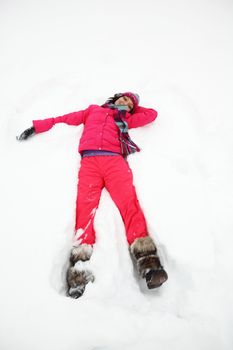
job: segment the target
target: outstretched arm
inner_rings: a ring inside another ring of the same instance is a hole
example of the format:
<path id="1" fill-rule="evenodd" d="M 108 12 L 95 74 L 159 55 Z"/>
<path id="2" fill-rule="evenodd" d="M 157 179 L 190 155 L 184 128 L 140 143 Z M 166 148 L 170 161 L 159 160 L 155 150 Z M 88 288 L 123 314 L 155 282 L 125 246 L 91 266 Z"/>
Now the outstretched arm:
<path id="1" fill-rule="evenodd" d="M 74 112 L 53 118 L 50 118 L 42 120 L 33 120 L 33 126 L 35 129 L 35 133 L 39 133 L 47 131 L 52 128 L 55 124 L 60 123 L 65 123 L 69 125 L 79 125 L 83 123 L 85 123 L 86 115 L 87 117 L 89 110 L 89 106 L 87 109 L 76 112 Z"/>
<path id="2" fill-rule="evenodd" d="M 138 106 L 135 112 L 127 118 L 126 119 L 129 128 L 134 128 L 143 126 L 152 122 L 155 120 L 158 114 L 154 109 L 147 108 Z"/>
<path id="3" fill-rule="evenodd" d="M 83 123 L 85 123 L 86 118 L 89 112 L 89 106 L 87 109 L 67 114 L 53 118 L 49 118 L 41 120 L 33 120 L 33 125 L 32 127 L 27 129 L 20 135 L 16 137 L 19 141 L 28 139 L 29 137 L 34 135 L 36 133 L 41 133 L 50 130 L 55 124 L 60 123 L 65 123 L 69 125 L 79 125 Z"/>

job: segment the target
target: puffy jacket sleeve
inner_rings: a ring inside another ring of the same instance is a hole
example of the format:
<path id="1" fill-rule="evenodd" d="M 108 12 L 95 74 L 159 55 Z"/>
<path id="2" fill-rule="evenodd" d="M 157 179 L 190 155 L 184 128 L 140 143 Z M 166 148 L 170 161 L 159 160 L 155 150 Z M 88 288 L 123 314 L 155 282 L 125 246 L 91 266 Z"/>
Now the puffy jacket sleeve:
<path id="1" fill-rule="evenodd" d="M 128 118 L 126 118 L 127 123 L 129 128 L 134 128 L 143 126 L 152 122 L 156 119 L 158 112 L 153 109 L 142 107 L 138 106 L 134 114 L 129 114 Z"/>
<path id="2" fill-rule="evenodd" d="M 88 116 L 90 105 L 87 109 L 74 112 L 60 116 L 53 118 L 49 118 L 41 120 L 33 120 L 33 124 L 36 133 L 41 133 L 50 130 L 55 124 L 60 123 L 65 123 L 69 125 L 75 125 L 75 126 L 79 125 L 83 123 L 85 124 L 86 117 Z"/>

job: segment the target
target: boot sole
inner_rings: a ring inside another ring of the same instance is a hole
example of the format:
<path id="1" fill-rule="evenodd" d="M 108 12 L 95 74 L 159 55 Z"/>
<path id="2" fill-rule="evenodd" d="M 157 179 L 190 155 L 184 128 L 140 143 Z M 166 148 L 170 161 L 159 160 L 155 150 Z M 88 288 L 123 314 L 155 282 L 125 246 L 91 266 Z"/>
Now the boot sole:
<path id="1" fill-rule="evenodd" d="M 154 289 L 160 287 L 163 283 L 167 281 L 168 277 L 168 276 L 165 270 L 156 270 L 150 275 L 150 279 L 147 275 L 146 277 L 146 281 L 148 289 Z"/>

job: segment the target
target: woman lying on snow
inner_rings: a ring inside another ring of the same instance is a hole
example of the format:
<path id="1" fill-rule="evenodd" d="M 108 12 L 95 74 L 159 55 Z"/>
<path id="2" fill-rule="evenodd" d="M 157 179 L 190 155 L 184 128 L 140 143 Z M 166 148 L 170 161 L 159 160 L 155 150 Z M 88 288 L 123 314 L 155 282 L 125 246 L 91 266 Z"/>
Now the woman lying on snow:
<path id="1" fill-rule="evenodd" d="M 145 279 L 149 289 L 159 287 L 166 281 L 168 277 L 160 262 L 155 243 L 149 235 L 144 215 L 138 201 L 133 181 L 133 177 L 126 158 L 129 154 L 140 150 L 137 146 L 129 137 L 128 128 L 133 128 L 143 126 L 155 120 L 158 114 L 155 110 L 139 106 L 139 95 L 129 92 L 116 94 L 107 100 L 103 106 L 91 105 L 86 109 L 54 118 L 33 121 L 33 127 L 26 130 L 16 139 L 25 140 L 36 133 L 45 132 L 52 128 L 54 124 L 62 122 L 72 125 L 84 124 L 84 128 L 79 145 L 79 151 L 82 158 L 79 172 L 78 193 L 76 204 L 76 221 L 73 245 L 70 256 L 71 265 L 67 272 L 68 295 L 74 298 L 78 298 L 83 294 L 86 284 L 90 281 L 94 282 L 94 277 L 91 272 L 85 269 L 85 264 L 91 257 L 95 240 L 95 233 L 93 225 L 95 213 L 99 203 L 101 192 L 104 187 L 107 189 L 120 212 L 125 226 L 127 240 L 130 246 L 130 251 L 135 261 L 139 275 Z"/>

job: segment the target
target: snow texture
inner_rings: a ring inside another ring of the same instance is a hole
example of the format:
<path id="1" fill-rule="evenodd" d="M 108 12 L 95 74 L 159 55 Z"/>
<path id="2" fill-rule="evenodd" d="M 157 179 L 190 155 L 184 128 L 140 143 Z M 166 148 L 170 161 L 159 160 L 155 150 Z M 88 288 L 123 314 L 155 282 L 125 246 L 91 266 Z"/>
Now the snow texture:
<path id="1" fill-rule="evenodd" d="M 187 1 L 129 0 L 109 1 L 53 0 L 1 0 L 0 5 L 0 40 L 1 44 L 0 67 L 1 74 L 0 85 L 0 152 L 1 160 L 0 183 L 1 202 L 0 241 L 0 350 L 7 350 L 187 350 L 229 350 L 233 348 L 233 261 L 232 257 L 233 207 L 233 136 L 233 67 L 233 2 L 225 0 L 193 0 Z M 83 128 L 59 124 L 48 132 L 36 136 L 25 142 L 16 141 L 16 136 L 32 125 L 32 120 L 56 116 L 86 108 L 90 103 L 102 104 L 109 96 L 122 91 L 132 91 L 139 94 L 142 106 L 155 108 L 160 113 L 155 123 L 129 132 L 132 138 L 143 150 L 129 158 L 140 203 L 145 213 L 151 235 L 157 242 L 163 263 L 168 271 L 169 279 L 159 290 L 147 290 L 143 281 L 138 280 L 130 258 L 122 220 L 108 193 L 104 189 L 95 220 L 97 241 L 89 264 L 96 278 L 94 283 L 89 283 L 83 296 L 75 301 L 65 296 L 64 283 L 69 253 L 72 245 L 78 172 L 80 161 L 76 148 Z"/>

